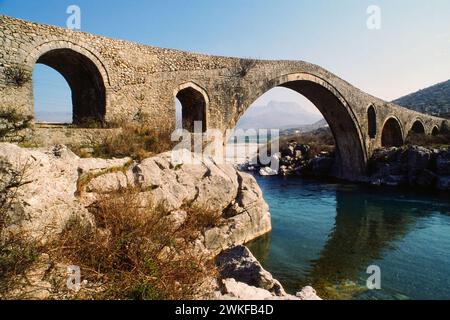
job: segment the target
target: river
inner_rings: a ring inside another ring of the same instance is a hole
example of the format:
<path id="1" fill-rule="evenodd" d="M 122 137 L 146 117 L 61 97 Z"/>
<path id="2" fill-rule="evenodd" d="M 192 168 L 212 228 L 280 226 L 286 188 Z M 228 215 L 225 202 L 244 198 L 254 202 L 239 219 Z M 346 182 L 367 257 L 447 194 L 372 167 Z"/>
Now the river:
<path id="1" fill-rule="evenodd" d="M 273 232 L 250 243 L 249 248 L 267 270 L 271 272 L 283 285 L 288 292 L 294 293 L 304 286 L 312 285 L 323 299 L 450 299 L 450 198 L 446 195 L 391 189 L 383 189 L 353 184 L 328 183 L 294 178 L 256 177 L 272 213 Z M 381 290 L 369 290 L 366 285 L 368 277 L 367 268 L 373 265 L 379 267 L 381 272 Z"/>

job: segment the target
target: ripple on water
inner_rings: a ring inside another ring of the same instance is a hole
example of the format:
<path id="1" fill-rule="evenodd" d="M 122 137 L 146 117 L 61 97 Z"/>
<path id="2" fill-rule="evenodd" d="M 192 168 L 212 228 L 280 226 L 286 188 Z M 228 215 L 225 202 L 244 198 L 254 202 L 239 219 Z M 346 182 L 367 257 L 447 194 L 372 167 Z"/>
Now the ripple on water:
<path id="1" fill-rule="evenodd" d="M 287 290 L 293 293 L 305 285 L 313 285 L 322 297 L 336 299 L 450 299 L 450 200 L 442 196 L 391 189 L 383 190 L 359 185 L 326 183 L 298 179 L 268 178 L 257 178 L 272 213 L 273 232 L 249 244 L 249 248 L 267 269 L 284 284 Z M 366 286 L 366 268 L 373 264 L 380 266 L 382 274 L 382 290 L 368 290 Z"/>

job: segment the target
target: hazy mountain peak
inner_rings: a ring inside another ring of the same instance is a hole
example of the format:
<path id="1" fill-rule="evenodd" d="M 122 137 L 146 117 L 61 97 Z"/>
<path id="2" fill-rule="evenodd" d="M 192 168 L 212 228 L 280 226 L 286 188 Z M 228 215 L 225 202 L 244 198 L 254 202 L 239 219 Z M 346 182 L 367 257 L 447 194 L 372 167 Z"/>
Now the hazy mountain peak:
<path id="1" fill-rule="evenodd" d="M 252 128 L 257 129 L 276 129 L 301 126 L 315 123 L 323 118 L 321 114 L 311 112 L 296 102 L 286 101 L 277 101 L 273 100 L 264 105 L 257 105 L 250 107 L 238 123 L 237 128 L 246 129 Z"/>

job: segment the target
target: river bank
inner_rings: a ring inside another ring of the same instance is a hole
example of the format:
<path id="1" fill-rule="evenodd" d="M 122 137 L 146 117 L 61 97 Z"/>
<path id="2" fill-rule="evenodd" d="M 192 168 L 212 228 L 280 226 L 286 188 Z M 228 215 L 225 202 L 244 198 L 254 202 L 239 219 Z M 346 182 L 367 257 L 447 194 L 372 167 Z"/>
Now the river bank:
<path id="1" fill-rule="evenodd" d="M 251 175 L 235 170 L 232 165 L 220 165 L 199 156 L 197 164 L 172 164 L 170 151 L 138 162 L 129 158 L 117 159 L 80 158 L 62 144 L 48 148 L 24 149 L 12 144 L 0 143 L 1 163 L 0 187 L 1 191 L 1 247 L 10 249 L 1 251 L 2 267 L 5 271 L 0 280 L 0 294 L 3 298 L 40 299 L 125 299 L 130 297 L 141 299 L 200 298 L 231 299 L 317 299 L 312 288 L 307 288 L 296 295 L 288 295 L 281 286 L 242 245 L 269 232 L 272 228 L 269 209 L 255 180 Z M 76 291 L 66 286 L 68 265 L 80 267 L 80 283 L 75 284 Z"/>
<path id="2" fill-rule="evenodd" d="M 450 191 L 450 151 L 448 147 L 434 148 L 408 145 L 400 147 L 383 148 L 376 150 L 368 162 L 367 175 L 359 178 L 357 182 L 378 186 L 421 188 L 430 188 L 442 191 Z M 263 176 L 294 176 L 310 178 L 333 178 L 336 167 L 336 156 L 334 151 L 311 152 L 311 146 L 304 144 L 300 144 L 294 141 L 289 143 L 281 149 L 281 152 L 273 156 L 273 161 L 279 161 L 279 170 L 275 170 L 271 167 L 248 164 L 241 165 L 240 170 L 256 172 Z"/>

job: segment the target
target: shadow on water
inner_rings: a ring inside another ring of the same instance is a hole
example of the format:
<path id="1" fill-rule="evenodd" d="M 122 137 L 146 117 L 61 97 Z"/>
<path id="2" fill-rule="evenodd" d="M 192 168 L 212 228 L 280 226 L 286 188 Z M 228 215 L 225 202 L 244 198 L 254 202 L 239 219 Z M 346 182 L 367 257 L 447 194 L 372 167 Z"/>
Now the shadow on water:
<path id="1" fill-rule="evenodd" d="M 249 248 L 267 269 L 273 273 L 292 294 L 304 285 L 313 285 L 323 298 L 342 299 L 415 299 L 450 298 L 450 239 L 450 200 L 446 197 L 428 193 L 410 192 L 392 189 L 378 189 L 359 185 L 326 183 L 296 179 L 269 178 L 257 178 L 271 209 L 273 224 L 273 232 L 250 243 Z M 382 273 L 382 290 L 367 290 L 366 281 L 369 276 L 366 271 L 370 265 L 379 265 Z"/>

